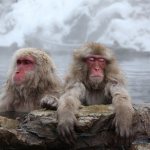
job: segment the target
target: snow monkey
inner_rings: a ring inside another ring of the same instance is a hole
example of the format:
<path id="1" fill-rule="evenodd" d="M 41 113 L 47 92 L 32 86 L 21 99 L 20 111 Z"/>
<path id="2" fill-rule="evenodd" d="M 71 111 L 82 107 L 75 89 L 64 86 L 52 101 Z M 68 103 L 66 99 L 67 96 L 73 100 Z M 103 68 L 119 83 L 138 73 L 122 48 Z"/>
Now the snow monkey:
<path id="1" fill-rule="evenodd" d="M 83 105 L 106 104 L 114 104 L 115 117 L 114 122 L 117 132 L 120 136 L 127 137 L 132 133 L 130 129 L 134 112 L 131 102 L 131 99 L 125 87 L 125 80 L 123 75 L 117 63 L 117 61 L 110 49 L 109 49 L 102 45 L 97 43 L 89 43 L 84 46 L 76 50 L 73 55 L 73 62 L 71 66 L 67 77 L 66 78 L 65 87 L 65 91 L 60 98 L 58 105 L 58 132 L 64 141 L 71 144 L 74 141 L 75 135 L 74 127 L 78 124 L 77 120 L 75 116 L 81 104 Z"/>
<path id="2" fill-rule="evenodd" d="M 45 52 L 42 50 L 34 48 L 24 48 L 16 51 L 13 56 L 12 60 L 12 64 L 8 73 L 8 77 L 7 81 L 4 86 L 3 89 L 2 93 L 0 95 L 0 111 L 9 111 L 28 112 L 35 109 L 39 109 L 41 107 L 51 108 L 53 109 L 58 106 L 57 105 L 57 101 L 60 94 L 61 88 L 61 83 L 55 72 L 55 67 L 50 56 Z"/>

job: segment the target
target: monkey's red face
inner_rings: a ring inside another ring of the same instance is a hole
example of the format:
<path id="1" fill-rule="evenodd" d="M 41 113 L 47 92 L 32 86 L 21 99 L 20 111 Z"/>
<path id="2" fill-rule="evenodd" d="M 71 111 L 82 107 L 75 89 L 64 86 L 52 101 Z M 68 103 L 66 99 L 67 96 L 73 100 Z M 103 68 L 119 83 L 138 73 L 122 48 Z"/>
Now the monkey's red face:
<path id="1" fill-rule="evenodd" d="M 106 66 L 106 59 L 103 57 L 99 55 L 90 55 L 85 58 L 85 59 L 88 69 L 89 73 L 88 76 L 89 74 L 89 79 L 92 80 L 98 80 L 100 83 L 104 78 L 104 70 Z"/>
<path id="2" fill-rule="evenodd" d="M 26 75 L 33 71 L 34 71 L 35 67 L 35 59 L 31 56 L 24 56 L 26 57 L 21 57 L 16 60 L 16 69 L 15 73 L 13 77 L 13 80 L 15 84 L 19 85 L 25 81 Z"/>

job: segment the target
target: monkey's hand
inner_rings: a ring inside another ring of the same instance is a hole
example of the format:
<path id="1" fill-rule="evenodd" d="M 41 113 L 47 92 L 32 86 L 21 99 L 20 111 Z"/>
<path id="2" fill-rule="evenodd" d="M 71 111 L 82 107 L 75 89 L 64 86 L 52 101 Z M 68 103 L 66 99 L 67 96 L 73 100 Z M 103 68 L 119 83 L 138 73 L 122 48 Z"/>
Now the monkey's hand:
<path id="1" fill-rule="evenodd" d="M 66 143 L 70 145 L 75 143 L 76 139 L 76 135 L 74 129 L 75 126 L 77 126 L 77 120 L 75 116 L 72 112 L 64 112 L 58 116 L 58 128 L 57 126 L 58 134 L 62 137 L 59 139 L 61 139 Z"/>
<path id="2" fill-rule="evenodd" d="M 56 97 L 49 95 L 47 95 L 43 97 L 40 102 L 41 107 L 44 108 L 49 109 L 56 110 L 58 106 L 58 99 Z"/>
<path id="3" fill-rule="evenodd" d="M 133 132 L 132 134 L 132 121 L 134 113 L 134 112 L 133 108 L 127 105 L 122 105 L 124 106 L 120 106 L 116 108 L 116 113 L 114 121 L 116 129 L 117 134 L 118 134 L 122 137 L 127 137 L 132 136 Z"/>

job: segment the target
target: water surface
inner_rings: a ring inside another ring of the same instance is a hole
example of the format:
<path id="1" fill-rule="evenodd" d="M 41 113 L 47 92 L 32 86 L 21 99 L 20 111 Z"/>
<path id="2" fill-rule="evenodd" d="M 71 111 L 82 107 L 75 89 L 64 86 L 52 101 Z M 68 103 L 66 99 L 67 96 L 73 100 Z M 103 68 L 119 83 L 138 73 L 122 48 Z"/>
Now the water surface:
<path id="1" fill-rule="evenodd" d="M 144 58 L 138 59 L 140 58 L 134 58 L 136 59 L 123 61 L 119 62 L 126 77 L 128 82 L 128 90 L 132 98 L 133 103 L 150 103 L 149 92 L 150 94 L 150 59 L 148 58 Z M 51 54 L 55 63 L 57 67 L 57 71 L 59 75 L 63 80 L 64 76 L 64 75 L 67 71 L 68 67 L 71 62 L 72 54 L 67 52 L 68 53 L 60 53 L 62 54 L 57 53 L 53 53 Z M 0 84 L 4 83 L 5 79 L 6 79 L 8 67 L 10 62 L 11 54 L 7 55 L 3 52 L 0 56 Z"/>

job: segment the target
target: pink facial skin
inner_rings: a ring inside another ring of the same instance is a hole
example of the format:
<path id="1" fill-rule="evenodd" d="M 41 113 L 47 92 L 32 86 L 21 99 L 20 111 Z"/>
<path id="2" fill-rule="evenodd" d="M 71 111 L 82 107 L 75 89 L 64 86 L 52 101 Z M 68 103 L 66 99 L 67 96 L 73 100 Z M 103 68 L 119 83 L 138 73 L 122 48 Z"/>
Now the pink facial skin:
<path id="1" fill-rule="evenodd" d="M 29 56 L 24 56 L 26 57 L 21 57 L 17 59 L 16 64 L 16 71 L 13 77 L 13 81 L 17 84 L 21 84 L 25 79 L 26 74 L 29 72 L 34 70 L 35 66 L 35 61 L 33 57 Z"/>
<path id="2" fill-rule="evenodd" d="M 91 55 L 87 57 L 86 56 L 85 60 L 89 69 L 90 75 L 90 77 L 103 77 L 104 75 L 104 70 L 106 65 L 106 61 L 105 58 L 104 58 L 99 55 Z"/>

